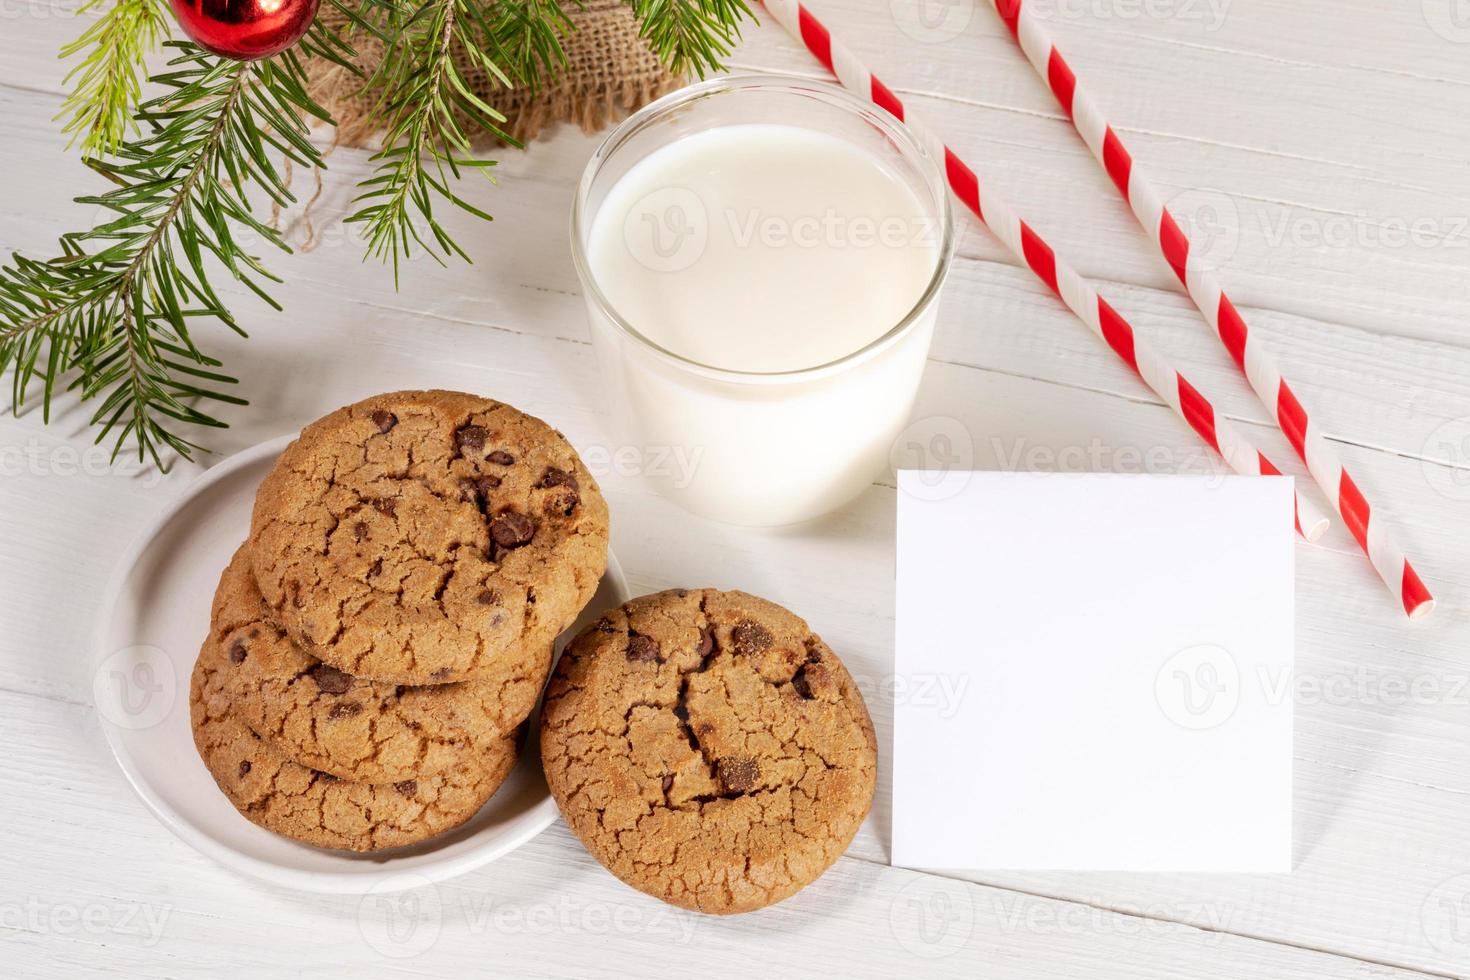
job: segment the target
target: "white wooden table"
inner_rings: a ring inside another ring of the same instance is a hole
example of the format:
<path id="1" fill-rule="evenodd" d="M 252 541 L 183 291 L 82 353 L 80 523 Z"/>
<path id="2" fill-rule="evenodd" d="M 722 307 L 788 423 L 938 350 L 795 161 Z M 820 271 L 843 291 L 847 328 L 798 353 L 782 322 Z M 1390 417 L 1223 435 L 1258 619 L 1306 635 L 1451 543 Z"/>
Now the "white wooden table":
<path id="1" fill-rule="evenodd" d="M 101 587 L 132 535 L 198 472 L 182 465 L 167 477 L 106 470 L 74 405 L 44 427 L 36 410 L 0 424 L 0 957 L 5 975 L 257 975 L 353 970 L 362 975 L 660 975 L 805 976 L 938 974 L 1008 978 L 1464 977 L 1470 966 L 1470 327 L 1470 9 L 1435 0 L 1051 0 L 1037 8 L 1117 121 L 1137 159 L 1170 191 L 1200 188 L 1177 204 L 1216 222 L 1226 284 L 1293 377 L 1368 494 L 1390 518 L 1441 604 L 1428 622 L 1409 626 L 1339 523 L 1318 546 L 1298 545 L 1295 872 L 1277 876 L 980 873 L 940 877 L 889 867 L 887 773 L 872 815 L 845 857 L 819 882 L 781 906 L 728 921 L 675 912 L 620 885 L 559 824 L 504 860 L 417 896 L 424 927 L 399 944 L 411 906 L 280 892 L 224 871 L 163 830 L 131 793 L 107 753 L 91 703 L 91 641 Z M 500 165 L 500 186 L 472 192 L 498 218 L 492 226 L 453 220 L 477 261 L 470 267 L 415 264 L 400 293 L 337 223 L 365 156 L 337 151 L 320 208 L 323 243 L 310 254 L 270 259 L 287 278 L 281 315 L 239 296 L 249 342 L 215 331 L 207 338 L 252 400 L 211 443 L 225 455 L 377 390 L 435 385 L 487 392 L 554 421 L 585 451 L 610 440 L 565 235 L 573 184 L 596 140 L 565 128 Z M 956 0 L 921 19 L 909 0 L 816 0 L 815 9 L 1137 324 L 1280 461 L 1295 459 L 985 3 Z M 1191 433 L 968 217 L 916 416 L 940 416 L 970 433 L 976 467 L 1214 469 Z M 678 584 L 748 588 L 793 606 L 870 681 L 891 672 L 893 481 L 812 527 L 759 534 L 692 519 L 619 472 L 604 472 L 616 549 L 638 592 Z M 91 184 L 52 124 L 64 71 L 53 52 L 78 29 L 70 0 L 0 1 L 0 247 L 48 253 L 56 235 L 93 217 L 69 198 Z M 734 66 L 818 74 L 813 61 L 772 24 L 749 30 Z M 894 705 L 875 682 L 871 700 L 886 758 Z"/>

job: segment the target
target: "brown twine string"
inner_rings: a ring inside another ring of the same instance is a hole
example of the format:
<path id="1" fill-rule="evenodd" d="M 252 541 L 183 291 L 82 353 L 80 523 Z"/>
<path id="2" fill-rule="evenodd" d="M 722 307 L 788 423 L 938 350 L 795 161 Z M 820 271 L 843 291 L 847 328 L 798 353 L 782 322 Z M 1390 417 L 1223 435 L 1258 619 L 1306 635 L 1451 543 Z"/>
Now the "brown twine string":
<path id="1" fill-rule="evenodd" d="M 272 196 L 270 208 L 270 218 L 268 225 L 271 231 L 280 232 L 280 218 L 282 210 L 279 202 Z M 282 184 L 288 191 L 293 181 L 293 166 L 290 157 L 285 157 L 284 163 Z"/>
<path id="2" fill-rule="evenodd" d="M 311 252 L 318 245 L 317 230 L 312 217 L 314 206 L 323 194 L 324 186 L 322 174 L 323 168 L 313 166 L 314 191 L 303 207 L 301 219 L 305 234 L 298 248 L 301 253 Z M 268 226 L 274 231 L 280 232 L 281 204 L 272 198 Z M 283 183 L 288 190 L 291 186 L 294 178 L 294 168 L 292 160 L 287 156 L 283 162 Z M 338 143 L 334 136 L 332 143 L 322 154 L 323 161 L 336 149 Z"/>

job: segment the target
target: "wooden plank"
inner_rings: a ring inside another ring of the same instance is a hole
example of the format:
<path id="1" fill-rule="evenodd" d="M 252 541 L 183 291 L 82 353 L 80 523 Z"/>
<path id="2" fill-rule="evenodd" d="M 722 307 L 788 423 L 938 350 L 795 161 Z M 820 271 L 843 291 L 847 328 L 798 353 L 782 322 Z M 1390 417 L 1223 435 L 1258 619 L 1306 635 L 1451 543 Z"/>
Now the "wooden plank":
<path id="1" fill-rule="evenodd" d="M 0 864 L 7 886 L 0 900 L 0 945 L 7 963 L 29 977 L 70 979 L 82 973 L 192 977 L 313 975 L 371 971 L 369 975 L 452 976 L 491 972 L 503 976 L 643 976 L 705 965 L 723 977 L 829 978 L 833 973 L 899 976 L 919 968 L 928 976 L 1039 980 L 1174 980 L 1227 980 L 1256 975 L 1288 980 L 1410 980 L 1421 975 L 1163 921 L 1154 907 L 1124 913 L 909 872 L 846 857 L 796 898 L 754 914 L 725 918 L 678 911 L 626 888 L 597 866 L 560 824 L 505 858 L 475 873 L 396 897 L 315 896 L 285 892 L 235 877 L 162 831 L 127 790 L 105 752 L 90 709 L 0 692 L 0 738 L 28 748 L 0 772 L 0 794 L 31 801 L 0 824 Z"/>

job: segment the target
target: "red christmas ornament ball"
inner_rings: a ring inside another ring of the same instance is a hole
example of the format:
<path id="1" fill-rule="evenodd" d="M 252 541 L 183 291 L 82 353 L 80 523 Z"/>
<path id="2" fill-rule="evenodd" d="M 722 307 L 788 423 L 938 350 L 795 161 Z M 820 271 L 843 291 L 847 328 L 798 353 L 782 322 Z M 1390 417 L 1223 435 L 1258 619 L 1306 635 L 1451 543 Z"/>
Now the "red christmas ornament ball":
<path id="1" fill-rule="evenodd" d="M 172 8 L 182 29 L 198 45 L 220 56 L 243 61 L 267 58 L 295 44 L 308 30 L 317 12 L 319 0 L 171 0 Z"/>

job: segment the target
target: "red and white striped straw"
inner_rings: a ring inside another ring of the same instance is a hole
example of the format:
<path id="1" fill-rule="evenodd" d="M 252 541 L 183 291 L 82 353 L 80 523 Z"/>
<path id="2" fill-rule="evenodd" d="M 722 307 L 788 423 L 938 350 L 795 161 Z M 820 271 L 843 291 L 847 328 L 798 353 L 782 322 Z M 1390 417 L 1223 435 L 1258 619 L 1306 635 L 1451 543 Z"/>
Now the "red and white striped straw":
<path id="1" fill-rule="evenodd" d="M 796 0 L 762 0 L 769 13 L 850 90 L 906 122 L 916 136 L 944 166 L 951 191 L 1100 338 L 1124 361 L 1237 472 L 1246 475 L 1280 475 L 1280 470 L 1252 444 L 1242 430 L 1218 414 L 1207 399 L 1146 342 L 1136 337 L 1130 324 L 1024 222 L 987 190 L 983 203 L 977 176 L 961 159 L 929 133 L 906 119 L 903 103 Z M 1328 518 L 1298 491 L 1295 496 L 1297 531 L 1309 541 L 1315 541 L 1328 527 Z"/>
<path id="2" fill-rule="evenodd" d="M 1346 470 L 1260 341 L 1251 337 L 1248 327 L 1214 275 L 1191 254 L 1191 242 L 1144 175 L 1024 0 L 991 0 L 1030 63 L 1046 83 L 1195 303 L 1284 433 L 1375 568 L 1411 618 L 1420 618 L 1431 611 L 1436 602 Z"/>

